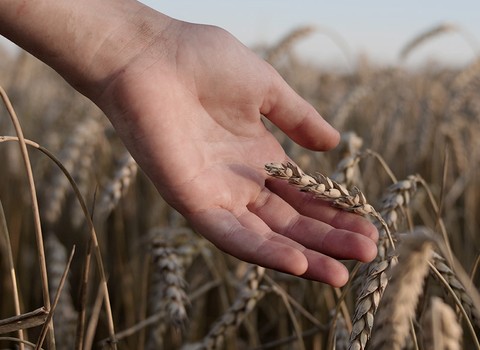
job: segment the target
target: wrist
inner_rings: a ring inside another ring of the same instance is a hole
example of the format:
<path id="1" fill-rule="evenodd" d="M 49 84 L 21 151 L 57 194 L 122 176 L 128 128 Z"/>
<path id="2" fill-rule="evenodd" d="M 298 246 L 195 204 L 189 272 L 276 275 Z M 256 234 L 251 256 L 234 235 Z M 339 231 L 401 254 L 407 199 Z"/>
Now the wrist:
<path id="1" fill-rule="evenodd" d="M 94 99 L 101 94 L 110 81 L 141 53 L 146 51 L 153 42 L 161 41 L 166 54 L 171 41 L 165 33 L 174 20 L 149 8 L 134 0 L 105 0 L 59 1 L 55 0 L 37 1 L 1 0 L 0 5 L 0 33 L 20 46 L 53 68 L 73 86 L 88 97 Z"/>
<path id="2" fill-rule="evenodd" d="M 123 8 L 118 10 L 118 16 L 106 29 L 101 39 L 97 40 L 96 47 L 84 61 L 76 76 L 71 78 L 70 84 L 96 102 L 96 99 L 101 97 L 104 91 L 133 64 L 141 57 L 145 58 L 150 53 L 152 61 L 161 62 L 166 66 L 167 58 L 174 49 L 175 41 L 175 36 L 171 28 L 173 23 L 177 21 L 135 1 L 131 1 L 132 8 L 127 9 Z M 154 44 L 156 48 L 155 52 L 150 52 Z"/>

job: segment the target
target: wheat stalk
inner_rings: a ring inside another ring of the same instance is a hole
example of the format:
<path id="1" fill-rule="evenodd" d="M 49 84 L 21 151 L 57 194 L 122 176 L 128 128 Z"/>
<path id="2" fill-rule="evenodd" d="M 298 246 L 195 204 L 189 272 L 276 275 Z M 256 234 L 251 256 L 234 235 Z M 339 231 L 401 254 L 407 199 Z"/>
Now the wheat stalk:
<path id="1" fill-rule="evenodd" d="M 70 282 L 66 280 L 63 287 L 63 291 L 60 295 L 53 320 L 54 324 L 57 347 L 61 349 L 71 349 L 74 347 L 75 333 L 75 323 L 78 316 L 71 297 Z M 53 232 L 47 232 L 45 246 L 46 252 L 50 291 L 51 295 L 55 295 L 55 292 L 60 284 L 68 257 L 66 249 L 59 241 Z"/>
<path id="2" fill-rule="evenodd" d="M 74 180 L 68 171 L 58 159 L 47 149 L 32 141 L 27 139 L 23 139 L 24 144 L 35 148 L 43 153 L 56 164 L 67 178 L 74 192 L 81 207 L 90 231 L 90 235 L 101 280 L 101 287 L 103 290 L 103 296 L 105 305 L 105 309 L 107 317 L 107 324 L 111 343 L 110 345 L 114 350 L 116 347 L 113 317 L 111 308 L 110 297 L 108 291 L 107 280 L 101 252 L 95 228 L 83 197 L 79 191 Z M 4 136 L 0 136 L 0 142 L 5 142 L 9 141 L 22 142 L 18 137 Z M 42 243 L 42 256 L 44 259 L 43 248 L 43 240 Z M 48 292 L 48 280 L 47 282 L 47 294 Z M 40 221 L 39 218 L 36 220 Z"/>
<path id="3" fill-rule="evenodd" d="M 66 280 L 75 251 L 75 246 L 73 246 L 72 250 L 69 257 L 66 262 L 66 265 L 62 274 L 59 280 L 59 284 L 55 293 L 49 312 L 40 332 L 37 343 L 34 350 L 39 350 L 42 346 L 46 336 L 50 332 L 51 326 L 50 324 L 59 302 Z"/>
<path id="4" fill-rule="evenodd" d="M 13 124 L 18 138 L 18 142 L 24 163 L 29 185 L 29 189 L 31 201 L 37 250 L 38 261 L 40 269 L 43 301 L 45 307 L 49 312 L 51 307 L 49 290 L 48 287 L 48 279 L 42 230 L 39 206 L 36 191 L 35 180 L 34 180 L 32 167 L 28 151 L 26 146 L 26 142 L 21 125 L 13 107 L 4 89 L 0 85 L 0 94 Z M 48 332 L 48 345 L 54 350 L 55 346 L 53 324 L 50 324 L 50 332 Z"/>
<path id="5" fill-rule="evenodd" d="M 7 257 L 6 259 L 9 272 L 12 292 L 13 302 L 16 317 L 17 316 L 21 315 L 21 311 L 19 291 L 14 261 L 11 244 L 10 237 L 4 212 L 2 203 L 0 200 L 0 254 Z M 18 337 L 20 341 L 24 340 L 24 333 L 22 329 L 18 329 Z M 19 344 L 20 350 L 24 350 L 24 344 L 21 342 Z"/>
<path id="6" fill-rule="evenodd" d="M 426 42 L 430 39 L 440 35 L 441 34 L 457 31 L 461 30 L 458 26 L 450 23 L 442 23 L 437 25 L 422 32 L 409 41 L 401 50 L 399 55 L 400 61 L 405 61 L 414 49 L 418 47 L 422 44 Z"/>

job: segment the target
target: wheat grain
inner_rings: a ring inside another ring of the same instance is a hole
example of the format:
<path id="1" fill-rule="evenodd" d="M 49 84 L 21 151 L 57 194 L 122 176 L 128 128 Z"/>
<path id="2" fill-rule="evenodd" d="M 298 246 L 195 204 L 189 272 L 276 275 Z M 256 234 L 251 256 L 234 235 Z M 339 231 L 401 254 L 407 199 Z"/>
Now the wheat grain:
<path id="1" fill-rule="evenodd" d="M 331 179 L 339 183 L 345 187 L 350 188 L 354 186 L 362 186 L 361 180 L 361 176 L 358 164 L 359 164 L 361 157 L 360 151 L 364 141 L 353 132 L 343 133 L 341 137 L 341 147 L 343 151 L 343 159 L 338 164 L 334 172 L 331 176 Z"/>
<path id="2" fill-rule="evenodd" d="M 363 193 L 356 187 L 349 191 L 343 186 L 324 175 L 319 173 L 313 176 L 305 174 L 300 168 L 292 163 L 288 162 L 284 164 L 271 163 L 264 166 L 269 175 L 280 179 L 286 180 L 291 184 L 297 187 L 302 191 L 311 193 L 316 197 L 330 202 L 334 206 L 343 210 L 361 215 L 373 217 L 379 222 L 390 240 L 392 246 L 394 246 L 393 240 L 387 225 L 380 214 L 376 211 L 374 207 L 368 203 Z"/>
<path id="3" fill-rule="evenodd" d="M 297 187 L 302 191 L 311 193 L 316 197 L 331 202 L 336 207 L 362 215 L 369 215 L 381 219 L 375 209 L 367 202 L 365 197 L 361 191 L 355 188 L 349 192 L 346 188 L 322 174 L 318 173 L 314 176 L 305 174 L 301 169 L 292 163 L 289 162 L 285 164 L 281 164 L 271 163 L 264 166 L 269 175 L 281 179 L 286 180 L 291 184 Z"/>
<path id="4" fill-rule="evenodd" d="M 394 231 L 398 231 L 398 218 L 407 207 L 417 189 L 417 185 L 420 181 L 419 175 L 409 175 L 406 179 L 396 182 L 388 187 L 382 199 L 381 208 L 380 212 L 385 221 L 390 229 Z"/>

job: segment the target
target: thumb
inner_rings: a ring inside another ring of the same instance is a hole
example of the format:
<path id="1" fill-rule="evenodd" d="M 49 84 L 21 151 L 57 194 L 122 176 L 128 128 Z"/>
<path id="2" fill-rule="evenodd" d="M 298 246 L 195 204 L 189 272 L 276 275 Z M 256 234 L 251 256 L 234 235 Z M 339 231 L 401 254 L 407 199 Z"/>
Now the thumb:
<path id="1" fill-rule="evenodd" d="M 338 144 L 340 136 L 337 130 L 335 129 L 327 122 L 320 115 L 311 105 L 302 98 L 284 81 L 276 71 L 274 71 L 270 88 L 265 97 L 260 112 L 289 136 L 293 140 L 300 145 L 309 149 L 319 151 L 325 151 L 334 147 Z"/>

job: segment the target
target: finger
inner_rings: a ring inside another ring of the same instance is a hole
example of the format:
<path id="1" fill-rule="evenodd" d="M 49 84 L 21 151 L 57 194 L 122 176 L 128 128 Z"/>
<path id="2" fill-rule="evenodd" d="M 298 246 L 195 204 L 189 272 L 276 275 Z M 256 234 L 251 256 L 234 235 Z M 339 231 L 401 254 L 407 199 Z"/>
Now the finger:
<path id="1" fill-rule="evenodd" d="M 367 219 L 357 214 L 347 212 L 333 207 L 330 203 L 315 197 L 311 194 L 300 191 L 282 180 L 270 178 L 266 182 L 266 187 L 291 205 L 297 211 L 301 214 L 324 222 L 334 227 L 359 233 L 364 236 L 369 238 L 375 242 L 378 240 L 378 231 L 374 225 Z"/>
<path id="2" fill-rule="evenodd" d="M 244 213 L 242 220 L 248 227 L 243 224 L 230 212 L 224 209 L 217 208 L 215 209 L 209 209 L 188 215 L 187 218 L 196 230 L 221 250 L 234 256 L 242 260 L 269 268 L 299 276 L 305 273 L 308 267 L 308 261 L 301 251 L 305 249 L 299 244 L 270 230 L 258 217 L 247 217 Z"/>
<path id="3" fill-rule="evenodd" d="M 313 150 L 322 151 L 329 150 L 337 145 L 340 137 L 338 132 L 331 125 L 327 123 L 313 107 L 303 99 L 275 72 L 273 72 L 272 84 L 270 89 L 267 93 L 260 111 L 264 115 L 282 130 L 297 143 L 302 146 Z"/>
<path id="4" fill-rule="evenodd" d="M 320 252 L 304 247 L 300 240 L 292 240 L 284 236 L 273 233 L 270 227 L 259 217 L 256 214 L 249 211 L 246 211 L 238 216 L 239 223 L 248 228 L 260 232 L 264 231 L 273 234 L 270 240 L 283 243 L 295 248 L 302 253 L 307 260 L 307 269 L 305 273 L 301 275 L 304 278 L 315 280 L 337 287 L 343 286 L 348 280 L 348 271 L 342 263 Z M 285 256 L 280 254 L 277 259 L 285 259 Z M 263 253 L 259 252 L 260 256 Z"/>
<path id="5" fill-rule="evenodd" d="M 301 276 L 304 278 L 317 281 L 321 281 L 335 287 L 343 287 L 348 281 L 349 273 L 346 267 L 338 261 L 316 252 L 307 249 L 304 253 L 309 263 L 306 273 Z"/>
<path id="6" fill-rule="evenodd" d="M 259 195 L 254 203 L 249 205 L 249 209 L 261 218 L 271 229 L 284 235 L 310 249 L 330 256 L 339 259 L 353 259 L 365 262 L 371 261 L 375 258 L 377 251 L 375 243 L 369 238 L 347 229 L 341 228 L 336 228 L 325 222 L 306 216 L 302 215 L 280 197 L 265 188 Z"/>
<path id="7" fill-rule="evenodd" d="M 335 286 L 342 286 L 348 279 L 348 271 L 341 263 L 322 254 L 307 249 L 300 244 L 288 238 L 271 231 L 265 223 L 253 213 L 245 212 L 236 217 L 225 209 L 211 209 L 193 214 L 187 217 L 197 231 L 203 235 L 220 249 L 242 260 L 276 270 L 326 283 Z M 260 232 L 252 231 L 257 228 Z"/>

